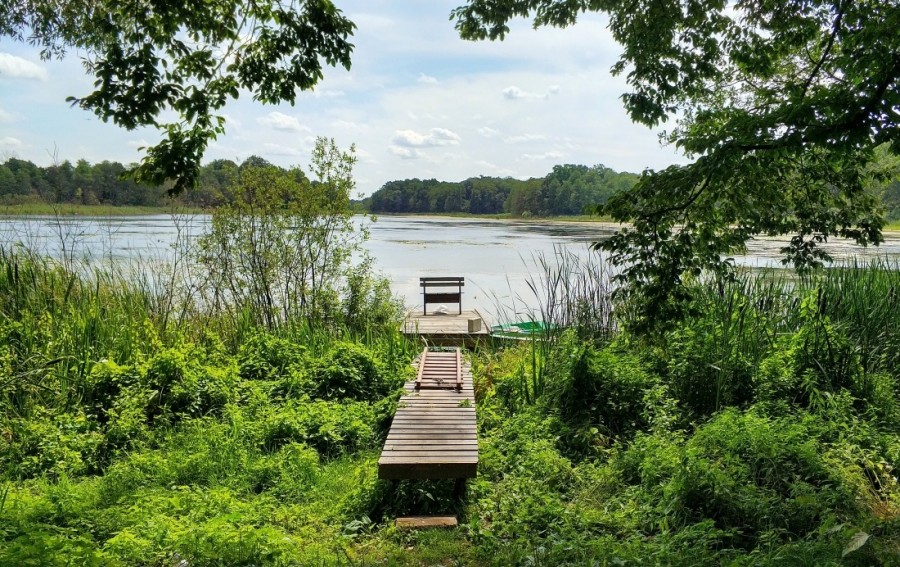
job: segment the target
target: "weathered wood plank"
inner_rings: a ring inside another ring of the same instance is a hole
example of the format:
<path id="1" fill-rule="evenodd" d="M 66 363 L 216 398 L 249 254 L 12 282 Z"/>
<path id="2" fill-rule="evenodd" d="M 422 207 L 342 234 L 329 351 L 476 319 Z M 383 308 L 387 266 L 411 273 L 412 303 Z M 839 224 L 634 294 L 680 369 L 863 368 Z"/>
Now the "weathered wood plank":
<path id="1" fill-rule="evenodd" d="M 423 451 L 392 451 L 383 453 L 383 459 L 400 459 L 404 462 L 414 463 L 447 462 L 477 462 L 478 457 L 477 450 L 473 451 Z"/>
<path id="2" fill-rule="evenodd" d="M 420 446 L 435 447 L 445 447 L 457 449 L 469 449 L 473 448 L 477 449 L 479 443 L 475 440 L 441 439 L 424 441 Z M 385 441 L 384 450 L 407 450 L 418 445 L 408 440 L 401 440 Z"/>
<path id="3" fill-rule="evenodd" d="M 402 530 L 440 528 L 454 528 L 458 526 L 458 522 L 456 516 L 430 516 L 428 517 L 405 517 L 397 518 L 395 524 L 397 528 Z"/>
<path id="4" fill-rule="evenodd" d="M 450 441 L 462 443 L 473 442 L 477 442 L 477 436 L 474 432 L 470 434 L 458 434 L 460 433 L 448 434 L 420 433 L 402 433 L 390 436 L 386 440 L 387 443 L 405 442 L 413 445 L 427 443 L 430 441 Z"/>

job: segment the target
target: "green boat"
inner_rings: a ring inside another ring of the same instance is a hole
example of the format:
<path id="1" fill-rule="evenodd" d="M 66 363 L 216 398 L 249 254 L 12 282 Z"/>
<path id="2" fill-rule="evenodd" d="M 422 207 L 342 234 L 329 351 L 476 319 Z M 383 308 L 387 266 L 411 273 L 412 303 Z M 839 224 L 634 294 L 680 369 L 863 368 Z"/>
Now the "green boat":
<path id="1" fill-rule="evenodd" d="M 536 335 L 544 335 L 555 327 L 543 321 L 525 321 L 492 326 L 490 336 L 494 338 L 523 340 L 532 338 Z"/>

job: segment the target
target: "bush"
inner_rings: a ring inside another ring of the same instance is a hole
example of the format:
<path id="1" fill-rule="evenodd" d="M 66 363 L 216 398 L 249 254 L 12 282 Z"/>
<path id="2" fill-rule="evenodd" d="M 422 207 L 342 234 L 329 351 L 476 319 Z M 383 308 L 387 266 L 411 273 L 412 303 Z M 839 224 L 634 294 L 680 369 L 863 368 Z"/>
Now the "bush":
<path id="1" fill-rule="evenodd" d="M 845 472 L 838 471 L 827 458 L 827 452 L 807 427 L 793 418 L 769 418 L 754 410 L 744 412 L 729 408 L 698 429 L 684 445 L 649 445 L 645 442 L 628 450 L 641 452 L 637 465 L 642 485 L 652 493 L 658 490 L 659 512 L 675 529 L 711 519 L 717 528 L 732 534 L 732 544 L 749 549 L 757 545 L 762 535 L 785 539 L 813 533 L 824 522 L 836 514 L 846 519 L 852 518 L 856 511 L 855 485 L 848 483 Z M 627 463 L 632 459 L 626 454 L 622 462 Z"/>
<path id="2" fill-rule="evenodd" d="M 204 415 L 221 410 L 228 402 L 234 399 L 238 379 L 235 366 L 219 367 L 204 365 L 205 351 L 190 344 L 182 344 L 174 347 L 160 349 L 148 358 L 141 366 L 141 374 L 142 386 L 152 394 L 146 408 L 150 419 L 160 416 L 166 418 Z"/>
<path id="3" fill-rule="evenodd" d="M 576 347 L 567 372 L 555 386 L 556 398 L 550 402 L 559 410 L 560 418 L 571 430 L 563 441 L 578 454 L 590 450 L 589 443 L 605 438 L 604 445 L 609 445 L 615 437 L 628 436 L 645 427 L 644 399 L 646 390 L 656 382 L 645 370 L 637 357 L 609 348 L 599 351 L 588 345 Z"/>
<path id="4" fill-rule="evenodd" d="M 774 343 L 771 354 L 760 363 L 760 371 L 755 385 L 757 398 L 762 401 L 778 403 L 782 402 L 801 407 L 819 408 L 826 402 L 826 398 L 845 390 L 861 400 L 868 400 L 873 394 L 872 387 L 875 383 L 868 380 L 859 361 L 858 350 L 840 325 L 832 323 L 827 316 L 819 312 L 814 296 L 810 295 L 802 300 L 800 306 L 800 326 L 796 331 L 781 337 Z"/>
<path id="5" fill-rule="evenodd" d="M 668 334 L 664 356 L 668 389 L 692 418 L 701 418 L 709 416 L 720 409 L 730 406 L 744 407 L 752 402 L 753 360 L 749 357 L 741 340 L 743 337 L 735 327 L 742 327 L 744 322 L 733 321 L 746 315 L 743 310 L 724 320 L 716 320 L 714 313 L 707 313 L 705 317 L 694 319 L 682 324 Z"/>
<path id="6" fill-rule="evenodd" d="M 246 380 L 269 380 L 281 378 L 286 375 L 291 367 L 305 364 L 307 359 L 306 354 L 306 347 L 288 339 L 280 337 L 264 332 L 258 332 L 251 335 L 240 347 L 237 355 L 240 377 Z"/>
<path id="7" fill-rule="evenodd" d="M 312 397 L 327 400 L 342 400 L 375 401 L 386 396 L 402 384 L 402 378 L 389 372 L 372 351 L 358 344 L 346 342 L 338 342 L 322 357 L 311 364 L 308 371 L 309 375 L 308 392 Z"/>
<path id="8" fill-rule="evenodd" d="M 82 404 L 94 408 L 98 419 L 105 422 L 107 418 L 107 413 L 124 388 L 132 386 L 138 382 L 138 373 L 132 366 L 121 366 L 110 360 L 104 359 L 94 364 L 81 386 Z"/>
<path id="9" fill-rule="evenodd" d="M 0 418 L 0 468 L 7 479 L 28 479 L 46 474 L 52 477 L 79 475 L 98 471 L 99 466 L 98 455 L 103 438 L 95 423 L 81 412 L 55 414 L 42 408 L 38 408 L 27 418 Z"/>
<path id="10" fill-rule="evenodd" d="M 290 443 L 303 443 L 313 448 L 323 457 L 333 457 L 345 452 L 353 451 L 370 447 L 376 438 L 375 413 L 371 405 L 358 402 L 337 402 L 320 400 L 308 401 L 290 401 L 282 407 L 275 409 L 263 419 L 261 444 L 267 452 L 273 452 Z"/>

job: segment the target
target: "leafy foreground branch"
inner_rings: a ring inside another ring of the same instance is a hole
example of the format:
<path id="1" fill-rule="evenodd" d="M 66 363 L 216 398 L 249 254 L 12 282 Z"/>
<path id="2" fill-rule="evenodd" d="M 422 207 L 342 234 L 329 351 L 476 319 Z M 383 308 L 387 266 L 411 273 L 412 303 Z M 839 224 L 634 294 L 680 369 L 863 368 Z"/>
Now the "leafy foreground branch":
<path id="1" fill-rule="evenodd" d="M 703 269 L 726 275 L 734 269 L 727 257 L 740 252 L 753 235 L 792 234 L 791 244 L 783 250 L 786 262 L 805 269 L 829 258 L 819 245 L 833 237 L 850 238 L 861 244 L 879 244 L 884 221 L 878 201 L 863 189 L 870 179 L 884 174 L 866 166 L 882 144 L 896 156 L 900 150 L 900 38 L 896 32 L 900 8 L 894 0 L 789 2 L 655 1 L 621 2 L 616 1 L 472 0 L 451 14 L 463 39 L 503 39 L 512 17 L 534 17 L 534 26 L 570 26 L 585 10 L 608 13 L 610 30 L 623 51 L 612 72 L 625 75 L 631 91 L 621 96 L 631 119 L 653 128 L 672 118 L 677 125 L 662 137 L 695 161 L 687 165 L 646 172 L 634 188 L 615 196 L 601 211 L 632 225 L 602 245 L 624 269 L 620 278 L 629 285 L 623 292 L 640 303 L 648 322 L 680 315 L 687 299 L 682 284 Z"/>
<path id="2" fill-rule="evenodd" d="M 173 179 L 172 192 L 179 193 L 197 183 L 202 156 L 209 143 L 224 132 L 225 118 L 219 113 L 229 100 L 238 98 L 241 88 L 251 92 L 254 99 L 269 104 L 295 101 L 297 90 L 311 90 L 323 77 L 323 65 L 350 67 L 351 44 L 348 40 L 356 26 L 329 1 L 283 2 L 279 0 L 244 2 L 238 0 L 204 3 L 76 0 L 60 3 L 41 0 L 34 2 L 2 2 L 0 12 L 0 35 L 39 46 L 43 58 L 60 57 L 69 49 L 79 50 L 87 74 L 94 76 L 94 91 L 79 97 L 68 97 L 70 102 L 124 128 L 156 127 L 164 139 L 146 150 L 146 155 L 133 172 L 137 181 L 158 185 Z M 159 121 L 168 112 L 178 117 L 170 122 Z"/>

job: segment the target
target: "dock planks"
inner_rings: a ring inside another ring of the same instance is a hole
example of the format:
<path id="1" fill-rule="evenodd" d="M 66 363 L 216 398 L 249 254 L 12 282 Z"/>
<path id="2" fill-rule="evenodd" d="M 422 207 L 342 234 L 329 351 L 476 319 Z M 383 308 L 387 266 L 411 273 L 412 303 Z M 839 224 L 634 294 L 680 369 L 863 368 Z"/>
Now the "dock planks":
<path id="1" fill-rule="evenodd" d="M 480 341 L 485 341 L 489 338 L 490 330 L 489 324 L 477 310 L 464 310 L 458 314 L 437 314 L 431 313 L 424 315 L 420 312 L 411 311 L 407 313 L 401 328 L 402 334 L 422 340 L 431 345 L 456 346 L 460 345 L 473 346 Z M 475 324 L 475 328 L 471 328 L 469 324 Z"/>
<path id="2" fill-rule="evenodd" d="M 405 385 L 406 394 L 401 398 L 379 461 L 379 477 L 385 479 L 460 479 L 476 477 L 478 454 L 474 394 L 470 372 L 463 368 L 459 348 L 448 351 L 423 350 L 417 379 Z"/>

